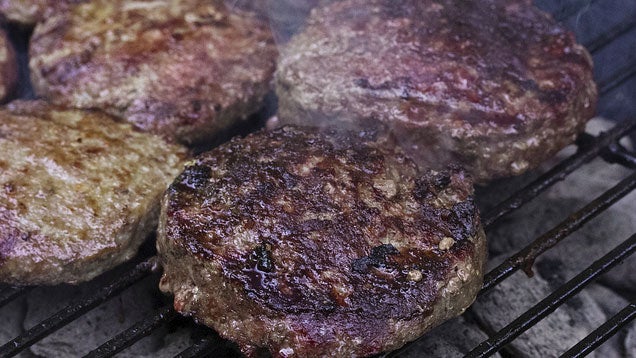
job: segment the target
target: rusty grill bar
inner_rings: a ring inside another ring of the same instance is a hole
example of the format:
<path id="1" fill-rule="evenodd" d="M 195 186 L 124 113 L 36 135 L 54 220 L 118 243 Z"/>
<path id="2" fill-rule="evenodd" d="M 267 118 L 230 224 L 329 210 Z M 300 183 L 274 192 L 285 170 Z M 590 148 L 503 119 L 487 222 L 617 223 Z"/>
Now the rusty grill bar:
<path id="1" fill-rule="evenodd" d="M 631 169 L 636 169 L 636 154 L 629 151 L 618 143 L 620 139 L 636 131 L 636 119 L 621 121 L 611 130 L 596 137 L 586 134 L 581 135 L 577 141 L 578 151 L 496 206 L 484 215 L 482 220 L 487 231 L 501 218 L 519 208 L 594 158 L 600 157 L 609 163 L 615 163 Z M 467 357 L 485 357 L 493 354 L 552 312 L 568 299 L 576 294 L 599 275 L 609 270 L 636 250 L 636 233 L 534 306 L 471 351 Z M 0 356 L 14 356 L 38 341 L 150 275 L 156 267 L 156 259 L 151 257 L 135 265 L 123 274 L 113 279 L 101 278 L 96 280 L 96 289 L 93 293 L 74 301 L 50 317 L 0 347 Z M 636 188 L 636 172 L 616 185 L 534 241 L 487 274 L 481 294 L 498 284 L 521 267 L 529 273 L 535 258 L 558 243 L 591 219 L 631 192 Z M 130 346 L 162 325 L 175 319 L 177 315 L 171 305 L 166 305 L 90 352 L 86 357 L 110 357 Z M 584 357 L 636 318 L 636 303 L 632 302 L 626 307 L 562 355 L 562 357 Z M 176 356 L 182 358 L 225 355 L 232 352 L 232 348 L 211 329 L 207 335 Z M 592 53 L 597 52 L 619 37 L 636 28 L 636 20 L 629 19 L 614 26 L 585 44 Z M 636 75 L 636 59 L 604 78 L 598 80 L 600 95 L 605 95 Z M 27 293 L 29 288 L 3 286 L 0 290 L 0 307 Z M 598 1 L 591 1 L 556 11 L 559 22 L 581 12 L 581 5 L 590 6 Z M 384 356 L 395 358 L 412 346 L 412 342 L 401 349 Z"/>

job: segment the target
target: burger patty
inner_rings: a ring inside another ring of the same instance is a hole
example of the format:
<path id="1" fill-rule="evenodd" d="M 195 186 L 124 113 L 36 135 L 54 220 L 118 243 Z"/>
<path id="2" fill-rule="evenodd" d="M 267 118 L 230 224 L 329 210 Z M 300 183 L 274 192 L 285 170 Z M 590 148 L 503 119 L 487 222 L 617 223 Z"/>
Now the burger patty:
<path id="1" fill-rule="evenodd" d="M 0 15 L 10 22 L 14 22 L 26 25 L 33 25 L 38 22 L 43 20 L 50 16 L 55 12 L 67 10 L 69 5 L 87 0 L 0 0 Z"/>
<path id="2" fill-rule="evenodd" d="M 585 49 L 576 43 L 573 35 L 557 24 L 550 16 L 531 5 L 530 1 L 486 0 L 404 0 L 397 6 L 390 0 L 343 0 L 315 9 L 311 14 L 303 31 L 294 37 L 281 53 L 276 78 L 276 89 L 279 99 L 279 118 L 283 124 L 295 123 L 328 126 L 378 127 L 392 135 L 419 164 L 432 165 L 459 162 L 480 182 L 503 176 L 516 175 L 534 167 L 574 140 L 594 113 L 598 93 L 593 79 L 591 58 Z"/>
<path id="3" fill-rule="evenodd" d="M 156 227 L 161 195 L 182 169 L 187 153 L 182 147 L 168 144 L 159 137 L 134 130 L 130 124 L 115 122 L 112 117 L 98 112 L 62 109 L 40 101 L 17 101 L 0 110 L 0 231 L 0 282 L 15 284 L 40 284 L 75 283 L 88 280 L 124 261 L 133 257 L 141 243 Z"/>
<path id="4" fill-rule="evenodd" d="M 277 50 L 267 24 L 250 12 L 227 11 L 222 1 L 174 0 L 131 1 L 127 0 L 96 0 L 75 6 L 71 10 L 52 17 L 36 26 L 30 45 L 30 64 L 32 80 L 36 93 L 58 104 L 82 108 L 98 108 L 133 123 L 137 128 L 188 144 L 199 144 L 231 125 L 258 110 L 269 88 L 275 65 Z"/>
<path id="5" fill-rule="evenodd" d="M 162 291 L 173 293 L 176 310 L 212 327 L 224 337 L 236 341 L 244 353 L 252 357 L 267 349 L 276 357 L 343 357 L 368 355 L 397 348 L 439 323 L 464 311 L 473 301 L 481 285 L 486 249 L 485 238 L 472 197 L 472 182 L 460 171 L 453 169 L 444 171 L 420 170 L 398 150 L 375 142 L 374 133 L 319 133 L 306 128 L 285 127 L 272 131 L 262 131 L 242 139 L 236 139 L 198 157 L 190 163 L 169 188 L 163 200 L 156 248 L 165 271 L 159 285 Z"/>
<path id="6" fill-rule="evenodd" d="M 18 80 L 18 65 L 15 51 L 5 32 L 0 29 L 0 102 L 5 100 L 13 94 Z"/>

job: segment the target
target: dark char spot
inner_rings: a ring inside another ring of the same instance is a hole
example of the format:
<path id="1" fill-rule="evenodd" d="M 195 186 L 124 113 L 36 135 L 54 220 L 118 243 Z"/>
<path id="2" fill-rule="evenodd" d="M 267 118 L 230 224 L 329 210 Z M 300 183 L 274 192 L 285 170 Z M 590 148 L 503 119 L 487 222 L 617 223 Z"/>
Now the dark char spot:
<path id="1" fill-rule="evenodd" d="M 452 211 L 456 224 L 451 228 L 454 238 L 461 240 L 474 236 L 476 233 L 475 212 L 476 210 L 472 196 L 465 201 L 453 205 Z"/>
<path id="2" fill-rule="evenodd" d="M 433 183 L 438 190 L 442 190 L 446 188 L 451 182 L 451 176 L 449 172 L 441 172 L 436 175 L 435 175 Z"/>
<path id="3" fill-rule="evenodd" d="M 186 168 L 178 177 L 174 183 L 180 186 L 188 188 L 194 190 L 196 190 L 202 187 L 208 182 L 211 175 L 211 170 L 208 166 L 194 165 Z"/>
<path id="4" fill-rule="evenodd" d="M 193 100 L 191 101 L 192 111 L 197 113 L 201 111 L 202 105 L 200 100 Z"/>
<path id="5" fill-rule="evenodd" d="M 352 269 L 357 272 L 362 273 L 366 272 L 370 267 L 381 268 L 387 265 L 386 259 L 388 255 L 395 255 L 400 253 L 393 245 L 389 244 L 384 244 L 372 248 L 370 255 L 365 257 L 360 258 L 353 261 L 352 265 Z"/>
<path id="6" fill-rule="evenodd" d="M 263 272 L 274 272 L 275 268 L 271 252 L 272 251 L 268 250 L 267 244 L 261 244 L 255 248 L 251 255 L 250 260 L 256 263 L 256 268 Z"/>

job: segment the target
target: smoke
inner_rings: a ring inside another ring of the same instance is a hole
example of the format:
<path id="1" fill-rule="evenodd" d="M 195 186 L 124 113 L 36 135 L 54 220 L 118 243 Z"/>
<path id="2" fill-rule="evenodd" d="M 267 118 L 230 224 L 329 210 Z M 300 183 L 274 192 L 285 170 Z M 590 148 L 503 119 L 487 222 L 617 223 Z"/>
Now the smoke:
<path id="1" fill-rule="evenodd" d="M 609 91 L 604 91 L 603 85 L 611 82 L 621 74 L 636 66 L 636 58 L 634 54 L 636 50 L 636 29 L 635 25 L 636 13 L 636 1 L 630 0 L 602 1 L 598 0 L 585 1 L 585 5 L 569 18 L 562 20 L 566 27 L 573 29 L 578 40 L 590 49 L 594 60 L 595 78 L 602 92 L 603 92 L 597 107 L 600 115 L 617 120 L 633 117 L 636 107 L 636 79 L 635 76 Z"/>
<path id="2" fill-rule="evenodd" d="M 581 19 L 583 14 L 589 10 L 591 6 L 592 2 L 591 0 L 588 0 L 586 4 L 576 15 L 575 25 L 575 29 L 579 29 Z"/>
<path id="3" fill-rule="evenodd" d="M 560 100 L 557 92 L 540 86 L 553 82 L 542 80 L 563 69 L 573 59 L 564 58 L 563 68 L 538 69 L 534 55 L 545 52 L 545 62 L 557 63 L 555 52 L 540 51 L 542 45 L 527 38 L 535 38 L 550 27 L 543 13 L 526 8 L 529 2 L 484 1 L 480 2 L 446 1 L 421 3 L 416 0 L 399 2 L 353 0 L 338 2 L 331 0 L 323 8 L 320 0 L 228 0 L 228 6 L 255 11 L 267 19 L 279 44 L 286 44 L 279 60 L 275 83 L 278 100 L 278 122 L 270 121 L 268 128 L 283 124 L 309 125 L 332 129 L 370 129 L 373 124 L 379 126 L 417 162 L 433 165 L 450 162 L 461 162 L 478 177 L 516 175 L 536 165 L 567 143 L 562 135 L 548 136 L 535 119 Z M 602 2 L 582 0 L 564 9 L 563 3 L 552 2 L 552 13 L 563 13 L 570 20 L 579 22 Z M 517 16 L 508 16 L 509 11 L 544 25 L 533 27 L 537 36 L 525 36 Z M 560 115 L 589 117 L 586 106 Z M 521 129 L 526 123 L 531 123 L 529 137 Z M 302 31 L 307 15 L 311 19 L 306 31 Z M 495 11 L 486 10 L 482 4 L 493 4 Z M 320 8 L 310 12 L 318 4 Z"/>
<path id="4" fill-rule="evenodd" d="M 301 28 L 310 12 L 313 7 L 317 6 L 320 0 L 225 0 L 225 5 L 230 9 L 241 9 L 255 12 L 260 16 L 268 21 L 274 37 L 279 46 L 284 45 L 291 37 L 296 32 Z"/>

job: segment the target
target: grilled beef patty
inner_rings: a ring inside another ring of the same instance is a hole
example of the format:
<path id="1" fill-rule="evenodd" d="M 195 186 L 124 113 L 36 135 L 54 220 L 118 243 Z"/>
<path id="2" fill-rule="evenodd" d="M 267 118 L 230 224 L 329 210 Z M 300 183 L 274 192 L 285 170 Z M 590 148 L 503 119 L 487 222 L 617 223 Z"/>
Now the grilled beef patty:
<path id="1" fill-rule="evenodd" d="M 276 89 L 279 99 L 279 118 L 282 124 L 299 123 L 326 126 L 378 127 L 393 134 L 396 139 L 417 162 L 429 165 L 459 162 L 479 181 L 519 174 L 537 165 L 574 140 L 594 113 L 597 93 L 593 80 L 591 58 L 585 49 L 576 43 L 573 35 L 557 24 L 550 16 L 531 5 L 530 1 L 486 0 L 407 0 L 397 3 L 387 0 L 343 0 L 313 10 L 303 31 L 294 37 L 281 53 L 276 78 Z"/>
<path id="2" fill-rule="evenodd" d="M 459 314 L 472 303 L 481 285 L 486 248 L 484 235 L 472 196 L 472 182 L 460 171 L 420 170 L 398 150 L 374 142 L 372 134 L 322 133 L 291 127 L 285 127 L 269 132 L 263 131 L 225 144 L 194 159 L 169 188 L 163 201 L 158 234 L 157 246 L 164 272 L 159 287 L 164 291 L 173 293 L 176 310 L 216 329 L 222 336 L 235 341 L 249 357 L 265 349 L 277 357 L 360 356 L 397 348 L 448 318 Z"/>
<path id="3" fill-rule="evenodd" d="M 141 243 L 156 226 L 161 194 L 182 168 L 186 153 L 181 147 L 167 144 L 160 137 L 135 131 L 130 124 L 115 122 L 112 117 L 97 112 L 62 109 L 39 101 L 27 102 L 17 101 L 0 110 L 0 230 L 0 281 L 15 284 L 40 284 L 75 283 L 88 280 L 134 256 Z"/>
<path id="4" fill-rule="evenodd" d="M 30 47 L 31 55 L 30 66 L 33 83 L 36 93 L 59 104 L 82 108 L 98 108 L 131 122 L 138 128 L 189 144 L 197 144 L 211 138 L 220 131 L 258 110 L 269 87 L 275 65 L 277 50 L 267 24 L 248 12 L 228 12 L 221 1 L 184 0 L 180 1 L 158 0 L 148 1 L 96 0 L 73 7 L 70 11 L 49 18 L 35 28 Z"/>
<path id="5" fill-rule="evenodd" d="M 18 80 L 18 65 L 15 51 L 5 32 L 0 28 L 0 102 L 4 101 L 13 94 Z"/>

